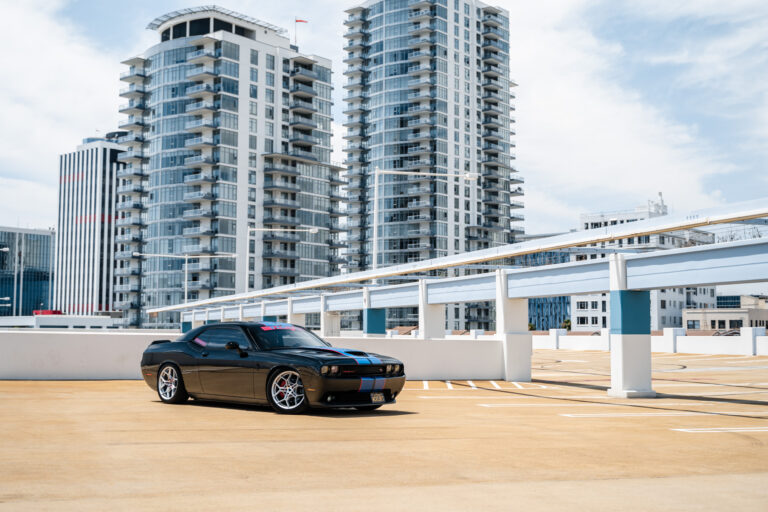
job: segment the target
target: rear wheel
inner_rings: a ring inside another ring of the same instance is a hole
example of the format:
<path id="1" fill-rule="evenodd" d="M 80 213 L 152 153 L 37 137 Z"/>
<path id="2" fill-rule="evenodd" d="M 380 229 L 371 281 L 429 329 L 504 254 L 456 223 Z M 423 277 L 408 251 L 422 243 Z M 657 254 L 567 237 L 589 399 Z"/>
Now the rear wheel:
<path id="1" fill-rule="evenodd" d="M 174 364 L 166 364 L 161 367 L 158 373 L 158 379 L 157 384 L 158 394 L 161 400 L 165 403 L 179 404 L 186 401 L 189 397 L 186 391 L 179 369 Z"/>
<path id="2" fill-rule="evenodd" d="M 365 412 L 366 411 L 372 411 L 377 409 L 381 407 L 381 404 L 377 405 L 361 406 L 356 406 L 355 408 L 356 410 Z"/>
<path id="3" fill-rule="evenodd" d="M 297 414 L 306 411 L 309 407 L 300 375 L 294 370 L 277 371 L 271 378 L 268 385 L 269 393 L 268 393 L 270 404 L 276 412 L 284 414 Z"/>

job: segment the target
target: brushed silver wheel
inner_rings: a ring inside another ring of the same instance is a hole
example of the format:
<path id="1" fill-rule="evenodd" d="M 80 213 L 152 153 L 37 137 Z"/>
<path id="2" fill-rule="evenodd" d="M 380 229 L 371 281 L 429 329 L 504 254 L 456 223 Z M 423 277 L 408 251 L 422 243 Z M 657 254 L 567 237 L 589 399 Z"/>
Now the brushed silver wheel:
<path id="1" fill-rule="evenodd" d="M 270 389 L 271 401 L 278 412 L 297 412 L 306 408 L 306 398 L 302 381 L 298 372 L 291 370 L 287 370 L 279 373 L 272 379 Z"/>

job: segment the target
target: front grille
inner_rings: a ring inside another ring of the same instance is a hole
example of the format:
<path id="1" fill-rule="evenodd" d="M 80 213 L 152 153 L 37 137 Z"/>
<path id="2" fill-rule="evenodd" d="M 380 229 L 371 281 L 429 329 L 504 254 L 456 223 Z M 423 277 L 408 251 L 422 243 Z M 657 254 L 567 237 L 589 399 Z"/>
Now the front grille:
<path id="1" fill-rule="evenodd" d="M 344 365 L 339 367 L 339 376 L 344 377 L 374 376 L 385 376 L 386 366 L 384 365 Z"/>

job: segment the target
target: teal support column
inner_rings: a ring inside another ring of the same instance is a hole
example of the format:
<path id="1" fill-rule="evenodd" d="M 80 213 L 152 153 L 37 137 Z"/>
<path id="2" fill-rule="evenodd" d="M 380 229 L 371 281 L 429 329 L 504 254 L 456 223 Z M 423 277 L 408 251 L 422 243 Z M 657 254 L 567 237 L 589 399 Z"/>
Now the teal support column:
<path id="1" fill-rule="evenodd" d="M 192 322 L 182 322 L 181 325 L 181 329 L 182 333 L 185 333 L 192 329 Z"/>
<path id="2" fill-rule="evenodd" d="M 610 340 L 611 388 L 607 391 L 610 396 L 625 398 L 648 398 L 657 396 L 652 388 L 650 291 L 626 290 L 626 266 L 623 256 L 619 254 L 612 254 L 610 261 Z"/>
<path id="3" fill-rule="evenodd" d="M 386 309 L 382 308 L 367 308 L 363 310 L 363 334 L 386 334 Z"/>
<path id="4" fill-rule="evenodd" d="M 270 315 L 268 316 L 264 316 L 262 319 L 262 321 L 267 322 L 277 322 L 278 317 L 274 315 Z"/>

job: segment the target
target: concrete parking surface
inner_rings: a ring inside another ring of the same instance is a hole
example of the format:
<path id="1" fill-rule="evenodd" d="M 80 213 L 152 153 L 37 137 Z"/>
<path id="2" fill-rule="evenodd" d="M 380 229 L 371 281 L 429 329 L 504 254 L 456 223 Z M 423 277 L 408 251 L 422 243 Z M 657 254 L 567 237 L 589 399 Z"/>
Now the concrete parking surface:
<path id="1" fill-rule="evenodd" d="M 629 400 L 608 398 L 605 391 L 609 384 L 607 352 L 535 351 L 533 383 L 493 381 L 408 382 L 396 405 L 366 414 L 348 411 L 318 412 L 298 417 L 277 415 L 265 408 L 216 404 L 163 405 L 143 381 L 0 382 L 0 510 L 527 510 L 675 510 L 768 510 L 768 357 L 654 354 L 654 386 L 660 398 Z"/>

